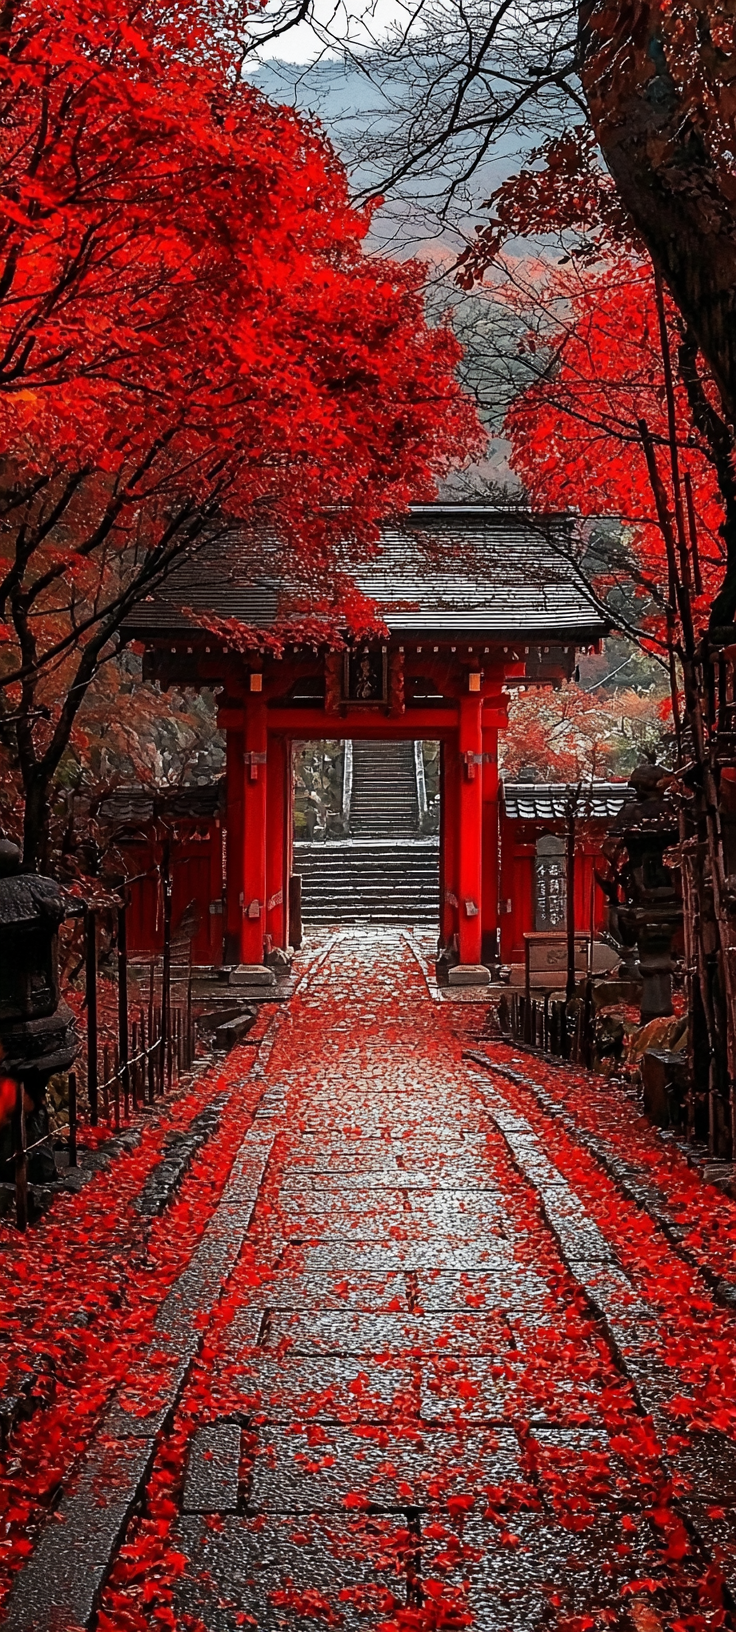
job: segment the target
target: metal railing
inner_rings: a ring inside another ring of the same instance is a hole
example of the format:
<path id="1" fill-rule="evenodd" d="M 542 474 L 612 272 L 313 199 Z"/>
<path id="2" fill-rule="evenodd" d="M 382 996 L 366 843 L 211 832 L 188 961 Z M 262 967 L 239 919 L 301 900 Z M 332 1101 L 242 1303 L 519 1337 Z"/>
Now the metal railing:
<path id="1" fill-rule="evenodd" d="M 27 1160 L 33 1150 L 66 1134 L 70 1169 L 78 1164 L 79 1131 L 83 1119 L 96 1128 L 102 1119 L 117 1133 L 123 1124 L 171 1090 L 180 1077 L 191 1070 L 197 1050 L 192 1000 L 191 942 L 187 946 L 187 961 L 177 983 L 185 982 L 184 1002 L 172 1001 L 172 988 L 177 979 L 177 965 L 172 963 L 171 866 L 167 847 L 160 868 L 163 898 L 163 950 L 148 961 L 148 988 L 146 996 L 130 1002 L 126 886 L 116 905 L 89 904 L 70 913 L 84 918 L 84 1010 L 86 1022 L 78 1068 L 68 1073 L 68 1120 L 29 1146 L 26 1141 L 24 1094 L 18 1083 L 12 1119 L 11 1157 L 14 1168 L 16 1221 L 19 1230 L 26 1230 L 29 1218 Z M 100 975 L 98 955 L 98 930 L 101 917 L 106 916 L 114 944 L 117 984 L 115 1036 L 100 1035 Z M 86 1119 L 80 1115 L 80 1086 L 86 1100 Z"/>

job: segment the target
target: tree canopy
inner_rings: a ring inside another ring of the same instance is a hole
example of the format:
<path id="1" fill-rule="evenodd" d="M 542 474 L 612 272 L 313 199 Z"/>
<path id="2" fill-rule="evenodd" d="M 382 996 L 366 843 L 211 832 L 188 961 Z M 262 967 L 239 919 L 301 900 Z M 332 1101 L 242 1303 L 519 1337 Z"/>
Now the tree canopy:
<path id="1" fill-rule="evenodd" d="M 0 144 L 0 419 L 2 424 L 0 625 L 4 744 L 20 765 L 25 795 L 27 864 L 37 864 L 49 785 L 99 663 L 119 650 L 126 614 L 182 556 L 214 531 L 235 524 L 261 569 L 264 528 L 283 566 L 328 597 L 337 550 L 343 567 L 374 543 L 381 518 L 434 491 L 434 476 L 481 441 L 475 414 L 453 376 L 459 349 L 449 329 L 425 322 L 421 269 L 363 253 L 369 214 L 351 207 L 344 170 L 322 134 L 290 109 L 271 105 L 241 76 L 237 40 L 205 6 L 76 0 L 49 9 L 37 0 L 20 0 L 2 11 L 0 49 L 3 115 Z"/>

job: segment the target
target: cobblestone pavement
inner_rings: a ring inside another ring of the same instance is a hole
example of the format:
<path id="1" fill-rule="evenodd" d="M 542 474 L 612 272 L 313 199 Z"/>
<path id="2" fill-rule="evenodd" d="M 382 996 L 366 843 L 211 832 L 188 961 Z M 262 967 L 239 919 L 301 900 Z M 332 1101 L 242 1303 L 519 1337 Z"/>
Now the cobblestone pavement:
<path id="1" fill-rule="evenodd" d="M 397 1629 L 626 1628 L 633 1632 L 732 1626 L 730 1591 L 736 1584 L 736 1460 L 731 1451 L 734 1318 L 672 1231 L 630 1189 L 545 1097 L 544 1068 L 504 1046 L 478 1042 L 482 1008 L 442 1001 L 429 987 L 416 947 L 401 931 L 344 931 L 327 944 L 279 1025 L 264 1071 L 264 1093 L 200 1245 L 157 1316 L 157 1345 L 116 1402 L 16 1587 L 7 1624 L 15 1632 L 98 1624 L 99 1632 L 171 1626 L 216 1632 L 311 1625 Z"/>

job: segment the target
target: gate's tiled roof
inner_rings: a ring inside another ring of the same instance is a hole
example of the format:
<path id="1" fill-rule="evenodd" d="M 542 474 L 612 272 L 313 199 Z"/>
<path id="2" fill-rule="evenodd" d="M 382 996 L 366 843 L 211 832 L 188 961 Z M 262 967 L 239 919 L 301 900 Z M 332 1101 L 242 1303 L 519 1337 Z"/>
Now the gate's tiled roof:
<path id="1" fill-rule="evenodd" d="M 404 522 L 384 529 L 381 554 L 356 574 L 361 589 L 378 603 L 388 628 L 396 635 L 488 636 L 538 639 L 547 635 L 583 644 L 598 639 L 607 629 L 570 566 L 571 520 L 564 516 L 536 516 L 524 511 L 495 509 L 484 505 L 438 504 L 414 507 Z M 182 609 L 267 628 L 278 617 L 280 593 L 275 579 L 253 574 L 252 551 L 246 555 L 235 532 L 215 545 L 202 547 L 196 559 L 174 570 L 166 582 L 130 615 L 128 631 L 149 642 L 158 636 L 191 635 L 192 625 Z"/>
<path id="2" fill-rule="evenodd" d="M 413 510 L 409 526 L 385 529 L 382 555 L 360 573 L 360 587 L 380 604 L 388 627 L 416 635 L 429 628 L 461 636 L 471 633 L 533 637 L 561 633 L 580 638 L 595 638 L 604 632 L 603 621 L 574 577 L 570 564 L 571 522 L 564 516 L 536 517 L 527 512 L 493 510 L 486 506 L 439 506 Z M 419 532 L 430 547 L 429 560 L 424 560 L 413 535 Z"/>
<path id="3" fill-rule="evenodd" d="M 572 805 L 576 819 L 606 819 L 616 816 L 626 802 L 633 800 L 635 796 L 628 782 L 595 781 L 583 784 L 567 783 L 508 782 L 503 780 L 503 803 L 508 818 L 530 821 L 563 821 L 567 819 Z"/>

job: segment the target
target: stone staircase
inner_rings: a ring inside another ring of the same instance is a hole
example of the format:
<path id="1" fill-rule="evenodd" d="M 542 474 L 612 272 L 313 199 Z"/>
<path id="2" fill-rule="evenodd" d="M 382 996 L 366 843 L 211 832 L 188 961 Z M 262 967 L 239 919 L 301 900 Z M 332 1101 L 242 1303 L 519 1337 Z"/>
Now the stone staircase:
<path id="1" fill-rule="evenodd" d="M 299 841 L 294 847 L 294 870 L 302 875 L 302 915 L 304 923 L 392 923 L 437 924 L 439 916 L 439 845 L 437 839 L 417 840 L 400 840 L 331 841 L 311 844 Z"/>
<path id="2" fill-rule="evenodd" d="M 415 838 L 418 833 L 418 809 L 413 742 L 354 742 L 353 747 L 353 776 L 350 809 L 350 832 L 356 838 Z"/>
<path id="3" fill-rule="evenodd" d="M 294 871 L 302 875 L 302 916 L 305 924 L 407 923 L 436 925 L 439 915 L 439 840 L 418 838 L 418 804 L 412 742 L 356 742 L 353 746 L 353 777 L 349 839 L 313 843 L 297 842 L 294 847 Z"/>

